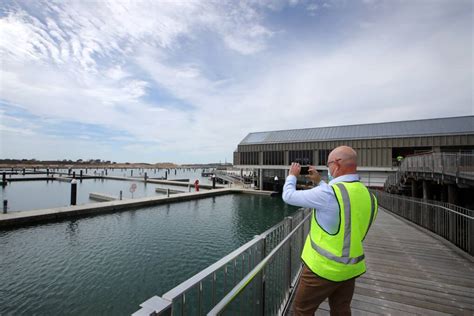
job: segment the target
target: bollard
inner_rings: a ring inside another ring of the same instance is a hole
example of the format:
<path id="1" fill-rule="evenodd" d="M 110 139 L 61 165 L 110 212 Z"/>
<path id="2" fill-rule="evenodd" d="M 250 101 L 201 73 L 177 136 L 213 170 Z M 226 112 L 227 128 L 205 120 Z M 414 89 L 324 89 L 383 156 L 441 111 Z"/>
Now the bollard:
<path id="1" fill-rule="evenodd" d="M 215 189 L 216 187 L 216 177 L 214 173 L 212 176 L 212 188 Z"/>
<path id="2" fill-rule="evenodd" d="M 83 170 L 80 170 L 80 178 L 82 181 L 83 175 Z"/>
<path id="3" fill-rule="evenodd" d="M 71 205 L 76 205 L 77 201 L 77 182 L 74 178 L 71 182 Z"/>
<path id="4" fill-rule="evenodd" d="M 195 191 L 198 192 L 199 192 L 199 180 L 195 180 L 194 185 Z"/>
<path id="5" fill-rule="evenodd" d="M 8 205 L 8 200 L 3 200 L 3 213 L 5 214 L 7 213 Z"/>
<path id="6" fill-rule="evenodd" d="M 123 194 L 122 190 L 120 190 L 119 198 L 120 197 L 119 199 L 122 200 Z"/>
<path id="7" fill-rule="evenodd" d="M 77 178 L 76 177 L 76 174 L 74 170 L 73 175 L 73 179 Z"/>
<path id="8" fill-rule="evenodd" d="M 167 180 L 168 172 L 169 171 L 165 171 L 165 180 Z"/>
<path id="9" fill-rule="evenodd" d="M 170 195 L 170 190 L 171 189 L 167 188 L 167 197 L 171 196 Z"/>

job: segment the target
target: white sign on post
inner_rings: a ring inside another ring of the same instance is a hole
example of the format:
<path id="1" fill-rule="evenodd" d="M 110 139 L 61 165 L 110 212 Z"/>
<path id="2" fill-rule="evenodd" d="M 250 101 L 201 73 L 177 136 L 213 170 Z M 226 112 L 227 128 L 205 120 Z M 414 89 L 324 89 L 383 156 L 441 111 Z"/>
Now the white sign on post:
<path id="1" fill-rule="evenodd" d="M 133 198 L 133 193 L 136 191 L 137 185 L 136 183 L 132 183 L 129 190 L 132 194 L 132 200 Z"/>

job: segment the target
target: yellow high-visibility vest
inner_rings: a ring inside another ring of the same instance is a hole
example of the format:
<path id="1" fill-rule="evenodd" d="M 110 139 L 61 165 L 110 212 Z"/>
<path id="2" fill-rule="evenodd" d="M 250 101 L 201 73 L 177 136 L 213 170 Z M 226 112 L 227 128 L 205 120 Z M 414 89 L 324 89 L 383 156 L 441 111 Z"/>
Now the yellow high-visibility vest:
<path id="1" fill-rule="evenodd" d="M 362 242 L 376 217 L 378 207 L 376 199 L 361 182 L 339 182 L 331 186 L 335 194 L 339 207 L 339 229 L 335 234 L 331 234 L 325 231 L 318 223 L 316 217 L 317 210 L 313 209 L 310 231 L 307 237 L 302 254 L 302 259 L 309 269 L 319 276 L 332 281 L 344 281 L 360 275 L 366 271 L 365 258 Z"/>

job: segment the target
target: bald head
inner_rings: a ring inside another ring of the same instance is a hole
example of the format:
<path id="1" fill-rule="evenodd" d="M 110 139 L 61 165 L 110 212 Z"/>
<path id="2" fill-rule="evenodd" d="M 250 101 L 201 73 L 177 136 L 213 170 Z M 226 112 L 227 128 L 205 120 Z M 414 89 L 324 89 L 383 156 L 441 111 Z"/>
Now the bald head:
<path id="1" fill-rule="evenodd" d="M 328 157 L 328 163 L 330 163 L 329 167 L 332 175 L 335 177 L 341 176 L 347 174 L 351 174 L 356 173 L 357 165 L 357 154 L 354 149 L 348 146 L 340 146 L 331 151 Z"/>

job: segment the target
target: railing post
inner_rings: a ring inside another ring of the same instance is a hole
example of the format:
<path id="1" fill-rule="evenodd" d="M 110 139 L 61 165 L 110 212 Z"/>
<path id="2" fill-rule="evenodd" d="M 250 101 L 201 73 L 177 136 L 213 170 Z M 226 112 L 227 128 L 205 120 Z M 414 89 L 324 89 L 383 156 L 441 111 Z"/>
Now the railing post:
<path id="1" fill-rule="evenodd" d="M 262 270 L 261 275 L 261 289 L 260 293 L 261 315 L 265 315 L 265 295 L 266 279 L 265 266 Z M 264 257 L 265 259 L 266 253 L 266 238 L 263 238 L 262 243 L 262 261 Z"/>
<path id="2" fill-rule="evenodd" d="M 290 288 L 291 287 L 292 273 L 291 274 L 292 268 L 292 248 L 291 237 L 288 243 L 289 245 L 289 252 L 288 269 L 289 273 L 288 274 L 288 288 Z M 291 217 L 285 217 L 289 220 L 290 226 L 289 224 L 290 229 L 288 233 L 289 234 L 293 229 L 293 218 Z"/>
<path id="3" fill-rule="evenodd" d="M 474 220 L 470 219 L 472 220 L 468 220 L 468 227 L 467 231 L 468 235 L 467 240 L 468 244 L 466 248 L 471 256 L 474 256 Z"/>

